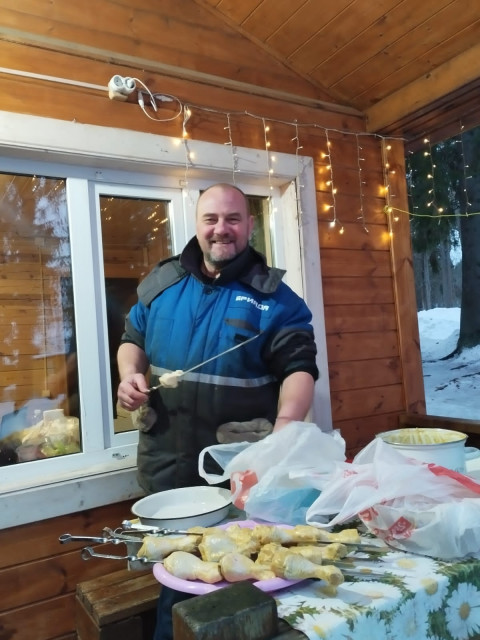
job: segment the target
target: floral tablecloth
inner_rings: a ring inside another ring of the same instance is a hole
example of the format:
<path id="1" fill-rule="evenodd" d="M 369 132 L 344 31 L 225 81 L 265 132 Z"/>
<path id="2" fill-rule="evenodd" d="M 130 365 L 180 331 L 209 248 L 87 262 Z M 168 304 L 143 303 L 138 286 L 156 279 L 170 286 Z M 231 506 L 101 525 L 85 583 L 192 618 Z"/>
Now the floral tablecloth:
<path id="1" fill-rule="evenodd" d="M 303 632 L 310 640 L 438 640 L 464 640 L 475 637 L 480 631 L 480 561 L 469 559 L 453 563 L 441 562 L 425 557 L 394 551 L 390 551 L 364 561 L 355 559 L 352 569 L 342 568 L 346 581 L 336 589 L 336 593 L 331 593 L 323 582 L 309 580 L 273 594 L 277 602 L 279 618 L 286 620 L 293 628 Z"/>

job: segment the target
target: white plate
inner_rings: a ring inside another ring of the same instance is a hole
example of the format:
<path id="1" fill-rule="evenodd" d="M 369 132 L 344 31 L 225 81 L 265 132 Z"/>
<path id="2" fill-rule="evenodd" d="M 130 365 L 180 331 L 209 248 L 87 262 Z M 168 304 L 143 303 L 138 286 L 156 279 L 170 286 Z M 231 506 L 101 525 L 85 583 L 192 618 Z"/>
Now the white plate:
<path id="1" fill-rule="evenodd" d="M 166 570 L 162 563 L 156 563 L 153 567 L 153 573 L 155 577 L 160 583 L 177 591 L 198 595 L 202 595 L 226 587 L 235 583 L 226 581 L 210 584 L 197 580 L 187 580 L 175 577 Z M 278 577 L 272 579 L 252 582 L 256 587 L 265 592 L 273 592 L 286 588 L 304 580 L 288 580 Z M 233 521 L 220 525 L 221 528 L 225 528 L 231 524 L 237 525 L 244 528 L 253 528 L 257 523 L 253 521 L 247 520 L 245 521 Z M 288 525 L 276 525 L 287 528 L 292 528 Z"/>
<path id="2" fill-rule="evenodd" d="M 138 501 L 131 508 L 132 513 L 140 519 L 141 524 L 170 529 L 184 529 L 194 526 L 210 526 L 219 522 L 226 517 L 232 502 L 231 490 L 209 486 L 198 486 L 169 490 L 153 494 Z"/>

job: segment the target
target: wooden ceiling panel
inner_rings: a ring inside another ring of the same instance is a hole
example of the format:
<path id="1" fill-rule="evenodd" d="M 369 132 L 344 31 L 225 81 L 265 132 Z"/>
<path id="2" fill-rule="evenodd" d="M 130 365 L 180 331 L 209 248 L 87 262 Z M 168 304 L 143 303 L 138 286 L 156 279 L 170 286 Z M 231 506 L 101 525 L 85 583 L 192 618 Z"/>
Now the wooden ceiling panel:
<path id="1" fill-rule="evenodd" d="M 258 0 L 220 0 L 220 2 L 215 3 L 214 0 L 207 0 L 210 4 L 216 4 L 216 8 L 220 13 L 239 25 L 254 11 L 261 2 Z"/>
<path id="2" fill-rule="evenodd" d="M 241 26 L 251 35 L 263 42 L 269 44 L 269 38 L 279 30 L 292 16 L 292 0 L 263 0 L 249 16 L 243 21 Z M 297 11 L 301 11 L 305 4 L 309 4 L 309 0 L 300 0 L 296 3 L 297 7 Z"/>
<path id="3" fill-rule="evenodd" d="M 323 59 L 324 55 L 328 55 L 330 51 L 329 44 L 323 41 L 328 36 L 329 26 L 345 8 L 352 4 L 352 0 L 339 0 L 335 3 L 322 3 L 315 0 L 308 0 L 303 6 L 294 13 L 281 26 L 267 41 L 268 45 L 283 56 L 296 68 L 303 73 L 307 73 L 316 65 L 319 56 Z M 323 54 L 319 43 L 323 44 Z M 300 62 L 296 61 L 300 57 Z M 313 52 L 313 61 L 311 56 Z"/>
<path id="4" fill-rule="evenodd" d="M 294 67 L 300 68 L 309 73 L 322 65 L 327 65 L 341 75 L 342 71 L 331 64 L 331 60 L 337 52 L 348 46 L 355 48 L 352 42 L 356 42 L 358 46 L 367 45 L 371 57 L 378 51 L 379 41 L 371 41 L 368 35 L 368 31 L 375 22 L 382 19 L 398 2 L 398 0 L 382 0 L 382 2 L 366 4 L 363 0 L 356 0 L 338 14 L 324 27 L 292 56 L 290 60 Z"/>
<path id="5" fill-rule="evenodd" d="M 362 110 L 371 105 L 373 100 L 378 101 L 409 84 L 418 78 L 431 72 L 438 67 L 459 55 L 464 49 L 472 46 L 478 42 L 480 27 L 478 20 L 474 23 L 457 20 L 458 37 L 449 37 L 449 30 L 439 26 L 449 25 L 450 16 L 438 24 L 436 20 L 413 30 L 383 52 L 384 60 L 378 57 L 356 71 L 355 76 L 338 83 L 335 87 L 353 98 L 357 107 Z"/>
<path id="6" fill-rule="evenodd" d="M 365 93 L 381 79 L 387 77 L 413 60 L 421 53 L 430 48 L 423 34 L 416 29 L 425 28 L 428 34 L 428 28 L 424 27 L 427 17 L 432 14 L 424 7 L 420 6 L 414 18 L 410 17 L 410 31 L 406 34 L 404 25 L 409 16 L 409 9 L 402 3 L 377 20 L 365 31 L 353 38 L 327 61 L 318 66 L 311 75 L 316 79 L 321 78 L 326 87 L 333 87 L 349 96 Z M 439 7 L 452 1 L 450 0 L 438 0 Z"/>
<path id="7" fill-rule="evenodd" d="M 446 40 L 440 44 L 410 61 L 398 69 L 392 68 L 388 74 L 384 73 L 386 65 L 382 65 L 380 60 L 377 64 L 371 63 L 365 71 L 359 70 L 355 83 L 351 83 L 346 86 L 346 82 L 339 83 L 335 88 L 345 94 L 355 97 L 355 104 L 361 111 L 376 103 L 372 99 L 379 101 L 408 85 L 420 76 L 427 76 L 439 66 L 455 59 L 458 54 L 458 41 Z M 377 83 L 368 85 L 369 73 L 370 69 L 377 79 Z M 465 42 L 471 43 L 478 41 L 478 35 L 474 38 L 465 37 Z M 478 30 L 478 25 L 472 25 L 468 30 Z M 393 57 L 386 52 L 390 59 Z M 399 60 L 399 56 L 392 59 Z"/>
<path id="8" fill-rule="evenodd" d="M 480 59 L 472 54 L 480 47 L 480 0 L 375 0 L 233 0 L 194 0 L 197 4 L 207 7 L 257 45 L 264 47 L 266 55 L 270 55 L 327 95 L 333 103 L 340 103 L 366 114 L 371 131 L 386 134 L 392 131 L 418 136 L 418 127 L 414 126 L 416 114 L 420 120 L 420 129 L 425 123 L 425 108 L 429 114 L 428 124 L 439 131 L 455 128 L 455 123 L 448 113 L 458 116 L 464 106 L 465 119 L 471 123 L 480 118 L 473 113 L 470 105 L 480 102 L 480 88 L 475 80 L 480 78 Z"/>

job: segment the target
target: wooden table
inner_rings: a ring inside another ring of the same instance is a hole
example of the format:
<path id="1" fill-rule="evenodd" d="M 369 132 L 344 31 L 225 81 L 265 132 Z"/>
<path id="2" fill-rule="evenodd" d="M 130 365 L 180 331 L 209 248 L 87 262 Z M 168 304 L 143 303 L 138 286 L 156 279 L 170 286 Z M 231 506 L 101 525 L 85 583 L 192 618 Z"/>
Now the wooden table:
<path id="1" fill-rule="evenodd" d="M 379 555 L 377 560 L 355 561 L 352 570 L 344 570 L 345 582 L 339 586 L 336 593 L 330 593 L 322 581 L 306 580 L 291 587 L 268 595 L 257 589 L 258 599 L 249 601 L 250 614 L 256 616 L 255 607 L 269 597 L 274 599 L 281 623 L 276 635 L 246 635 L 235 640 L 298 640 L 308 638 L 312 640 L 332 640 L 386 638 L 452 640 L 480 638 L 480 560 L 471 559 L 455 562 L 443 562 L 399 551 L 390 551 Z M 197 597 L 174 606 L 180 608 L 178 613 L 184 620 L 189 614 L 195 601 L 201 601 L 207 606 L 212 596 L 217 598 L 211 619 L 215 622 L 216 635 L 202 635 L 198 626 L 198 635 L 184 635 L 185 627 L 179 627 L 174 640 L 206 640 L 210 637 L 231 640 L 232 615 L 222 616 L 222 601 L 231 603 L 238 585 L 225 588 L 223 598 L 218 596 L 221 591 Z M 245 608 L 239 603 L 238 615 L 245 613 Z"/>

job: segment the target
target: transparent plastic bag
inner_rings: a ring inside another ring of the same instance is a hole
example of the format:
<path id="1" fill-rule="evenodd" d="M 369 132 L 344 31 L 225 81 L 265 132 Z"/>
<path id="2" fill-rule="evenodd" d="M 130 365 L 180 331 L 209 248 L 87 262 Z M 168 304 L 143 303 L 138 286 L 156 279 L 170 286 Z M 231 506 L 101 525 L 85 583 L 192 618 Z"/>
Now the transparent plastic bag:
<path id="1" fill-rule="evenodd" d="M 210 484 L 216 484 L 229 479 L 231 483 L 232 496 L 234 505 L 246 512 L 247 517 L 288 524 L 304 523 L 307 509 L 318 496 L 325 481 L 337 462 L 345 460 L 345 442 L 338 432 L 324 433 L 315 423 L 293 422 L 282 429 L 253 444 L 246 442 L 211 446 L 202 451 L 199 458 L 199 473 Z M 224 471 L 222 475 L 208 474 L 204 469 L 204 459 L 207 454 L 211 455 Z"/>
<path id="2" fill-rule="evenodd" d="M 306 520 L 308 524 L 323 527 L 329 527 L 358 517 L 371 532 L 395 548 L 447 560 L 480 554 L 480 485 L 467 476 L 432 463 L 428 464 L 404 456 L 378 438 L 373 441 L 357 455 L 351 464 L 340 464 L 323 487 L 323 491 L 307 511 Z"/>

